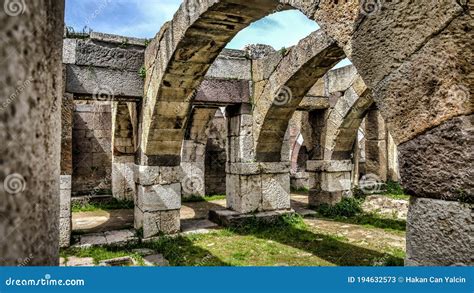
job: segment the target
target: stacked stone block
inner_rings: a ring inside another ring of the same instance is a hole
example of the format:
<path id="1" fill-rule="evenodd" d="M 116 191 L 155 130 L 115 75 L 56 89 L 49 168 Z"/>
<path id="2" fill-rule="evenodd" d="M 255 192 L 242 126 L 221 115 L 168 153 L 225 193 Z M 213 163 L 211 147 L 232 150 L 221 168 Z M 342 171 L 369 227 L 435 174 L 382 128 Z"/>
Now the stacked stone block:
<path id="1" fill-rule="evenodd" d="M 341 201 L 343 197 L 352 195 L 351 190 L 351 172 L 353 169 L 353 163 L 349 160 L 342 160 L 338 161 L 334 160 L 316 160 L 316 161 L 307 161 L 307 172 L 310 173 L 310 178 L 314 180 L 311 184 L 312 187 L 309 193 L 309 206 L 318 206 L 322 204 L 328 204 L 333 205 Z"/>

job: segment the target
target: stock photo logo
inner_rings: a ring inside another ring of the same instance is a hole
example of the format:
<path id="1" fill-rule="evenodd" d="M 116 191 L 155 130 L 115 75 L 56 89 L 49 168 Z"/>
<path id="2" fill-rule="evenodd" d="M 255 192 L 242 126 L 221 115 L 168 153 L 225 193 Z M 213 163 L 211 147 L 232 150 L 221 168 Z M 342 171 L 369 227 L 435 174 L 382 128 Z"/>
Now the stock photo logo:
<path id="1" fill-rule="evenodd" d="M 4 0 L 4 10 L 7 15 L 12 16 L 18 16 L 24 14 L 26 11 L 27 6 L 26 5 L 25 0 Z"/>
<path id="2" fill-rule="evenodd" d="M 25 191 L 26 187 L 26 182 L 24 178 L 21 174 L 15 173 L 8 175 L 5 179 L 3 184 L 5 192 L 9 193 L 7 194 L 15 195 Z"/>
<path id="3" fill-rule="evenodd" d="M 372 16 L 377 14 L 381 12 L 383 7 L 385 7 L 386 8 L 397 4 L 400 3 L 400 0 L 361 0 L 360 3 L 360 12 L 364 15 L 368 16 Z"/>
<path id="4" fill-rule="evenodd" d="M 198 192 L 204 188 L 204 184 L 203 175 L 200 176 L 199 174 L 195 174 L 193 175 L 188 176 L 183 180 L 182 185 L 183 191 L 188 194 L 192 194 Z"/>
<path id="5" fill-rule="evenodd" d="M 93 99 L 97 101 L 114 101 L 115 95 L 114 91 L 111 87 L 104 85 L 100 85 L 95 88 L 93 95 Z"/>
<path id="6" fill-rule="evenodd" d="M 286 86 L 282 86 L 276 94 L 274 98 L 273 104 L 277 106 L 282 106 L 287 104 L 292 100 L 293 96 L 292 92 L 290 88 Z"/>
<path id="7" fill-rule="evenodd" d="M 359 184 L 360 189 L 365 193 L 363 194 L 370 194 L 382 192 L 383 184 L 382 180 L 376 175 L 374 174 L 366 174 L 360 179 Z"/>

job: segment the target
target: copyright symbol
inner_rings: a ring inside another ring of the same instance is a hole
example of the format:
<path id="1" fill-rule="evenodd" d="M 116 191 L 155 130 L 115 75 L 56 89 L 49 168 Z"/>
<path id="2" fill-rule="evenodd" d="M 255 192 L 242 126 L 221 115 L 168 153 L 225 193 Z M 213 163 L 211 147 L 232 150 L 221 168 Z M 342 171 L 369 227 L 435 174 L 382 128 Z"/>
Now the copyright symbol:
<path id="1" fill-rule="evenodd" d="M 403 277 L 399 277 L 398 280 L 399 283 L 403 283 L 404 282 L 404 278 Z"/>

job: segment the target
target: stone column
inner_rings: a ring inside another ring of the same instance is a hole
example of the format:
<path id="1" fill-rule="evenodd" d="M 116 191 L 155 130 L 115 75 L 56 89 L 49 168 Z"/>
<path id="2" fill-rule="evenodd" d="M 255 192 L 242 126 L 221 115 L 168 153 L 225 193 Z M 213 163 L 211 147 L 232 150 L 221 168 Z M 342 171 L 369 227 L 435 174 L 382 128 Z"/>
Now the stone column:
<path id="1" fill-rule="evenodd" d="M 205 196 L 205 155 L 206 145 L 202 143 L 191 140 L 185 140 L 183 143 L 183 147 L 181 161 L 181 166 L 184 173 L 184 177 L 182 183 L 182 194 L 183 198 L 194 196 Z"/>
<path id="2" fill-rule="evenodd" d="M 318 206 L 322 204 L 328 204 L 333 205 L 341 201 L 343 196 L 351 196 L 351 172 L 353 168 L 353 163 L 349 160 L 343 160 L 339 161 L 333 160 L 315 160 L 307 162 L 307 171 L 313 180 L 309 194 L 309 206 Z"/>
<path id="3" fill-rule="evenodd" d="M 367 113 L 365 126 L 366 142 L 366 163 L 365 161 L 366 174 L 374 174 L 383 182 L 387 181 L 387 133 L 384 121 L 379 111 L 375 108 L 371 108 Z"/>
<path id="4" fill-rule="evenodd" d="M 73 122 L 74 102 L 74 98 L 72 94 L 63 94 L 63 101 L 61 111 L 61 156 L 60 167 L 61 171 L 60 180 L 60 199 L 59 206 L 60 204 L 59 225 L 59 241 L 60 247 L 68 247 L 70 244 L 72 226 L 71 219 L 72 216 L 71 211 L 72 173 L 73 169 L 72 156 L 72 132 Z"/>
<path id="5" fill-rule="evenodd" d="M 390 133 L 387 132 L 387 179 L 389 180 L 398 182 L 400 178 L 399 171 L 398 156 L 398 152 L 397 147 Z"/>
<path id="6" fill-rule="evenodd" d="M 56 266 L 59 262 L 59 241 L 60 175 L 61 125 L 62 77 L 62 65 L 61 58 L 64 17 L 64 0 L 52 1 L 39 0 L 35 1 L 8 2 L 19 5 L 6 6 L 0 14 L 0 99 L 0 152 L 1 156 L 0 173 L 0 196 L 1 200 L 0 221 L 1 238 L 0 243 L 0 255 L 3 266 L 25 265 L 30 266 Z"/>
<path id="7" fill-rule="evenodd" d="M 226 175 L 227 207 L 242 214 L 263 211 L 290 210 L 290 178 L 289 174 L 290 162 L 255 162 L 255 151 L 252 130 L 253 117 L 250 113 L 251 105 L 243 104 L 233 108 L 228 107 L 228 143 L 227 141 L 228 155 L 226 169 Z"/>
<path id="8" fill-rule="evenodd" d="M 181 166 L 149 166 L 154 162 L 153 156 L 140 155 L 137 164 L 135 171 L 135 179 L 137 191 L 136 199 L 135 203 L 134 222 L 135 229 L 142 231 L 143 238 L 147 238 L 160 235 L 160 233 L 171 234 L 179 232 L 180 227 L 181 189 L 181 181 L 184 175 Z M 179 165 L 179 159 L 173 163 Z M 171 165 L 173 162 L 167 162 Z"/>

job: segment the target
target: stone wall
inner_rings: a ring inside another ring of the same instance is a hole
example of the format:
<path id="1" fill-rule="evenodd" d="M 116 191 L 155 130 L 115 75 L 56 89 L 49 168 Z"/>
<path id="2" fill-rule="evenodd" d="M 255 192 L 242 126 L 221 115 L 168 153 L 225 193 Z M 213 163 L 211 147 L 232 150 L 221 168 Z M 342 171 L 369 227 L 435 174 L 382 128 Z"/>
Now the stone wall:
<path id="1" fill-rule="evenodd" d="M 95 102 L 75 101 L 73 129 L 73 163 L 72 186 L 72 191 L 74 195 L 90 194 L 111 194 L 112 153 L 111 142 L 111 132 L 112 128 L 111 107 L 110 102 Z"/>
<path id="2" fill-rule="evenodd" d="M 0 261 L 1 265 L 17 266 L 21 264 L 30 266 L 41 265 L 57 265 L 59 260 L 58 242 L 59 196 L 61 124 L 62 74 L 61 57 L 64 11 L 64 1 L 39 1 L 23 1 L 19 4 L 23 14 L 19 15 L 4 9 L 0 10 L 0 139 L 0 203 Z"/>

